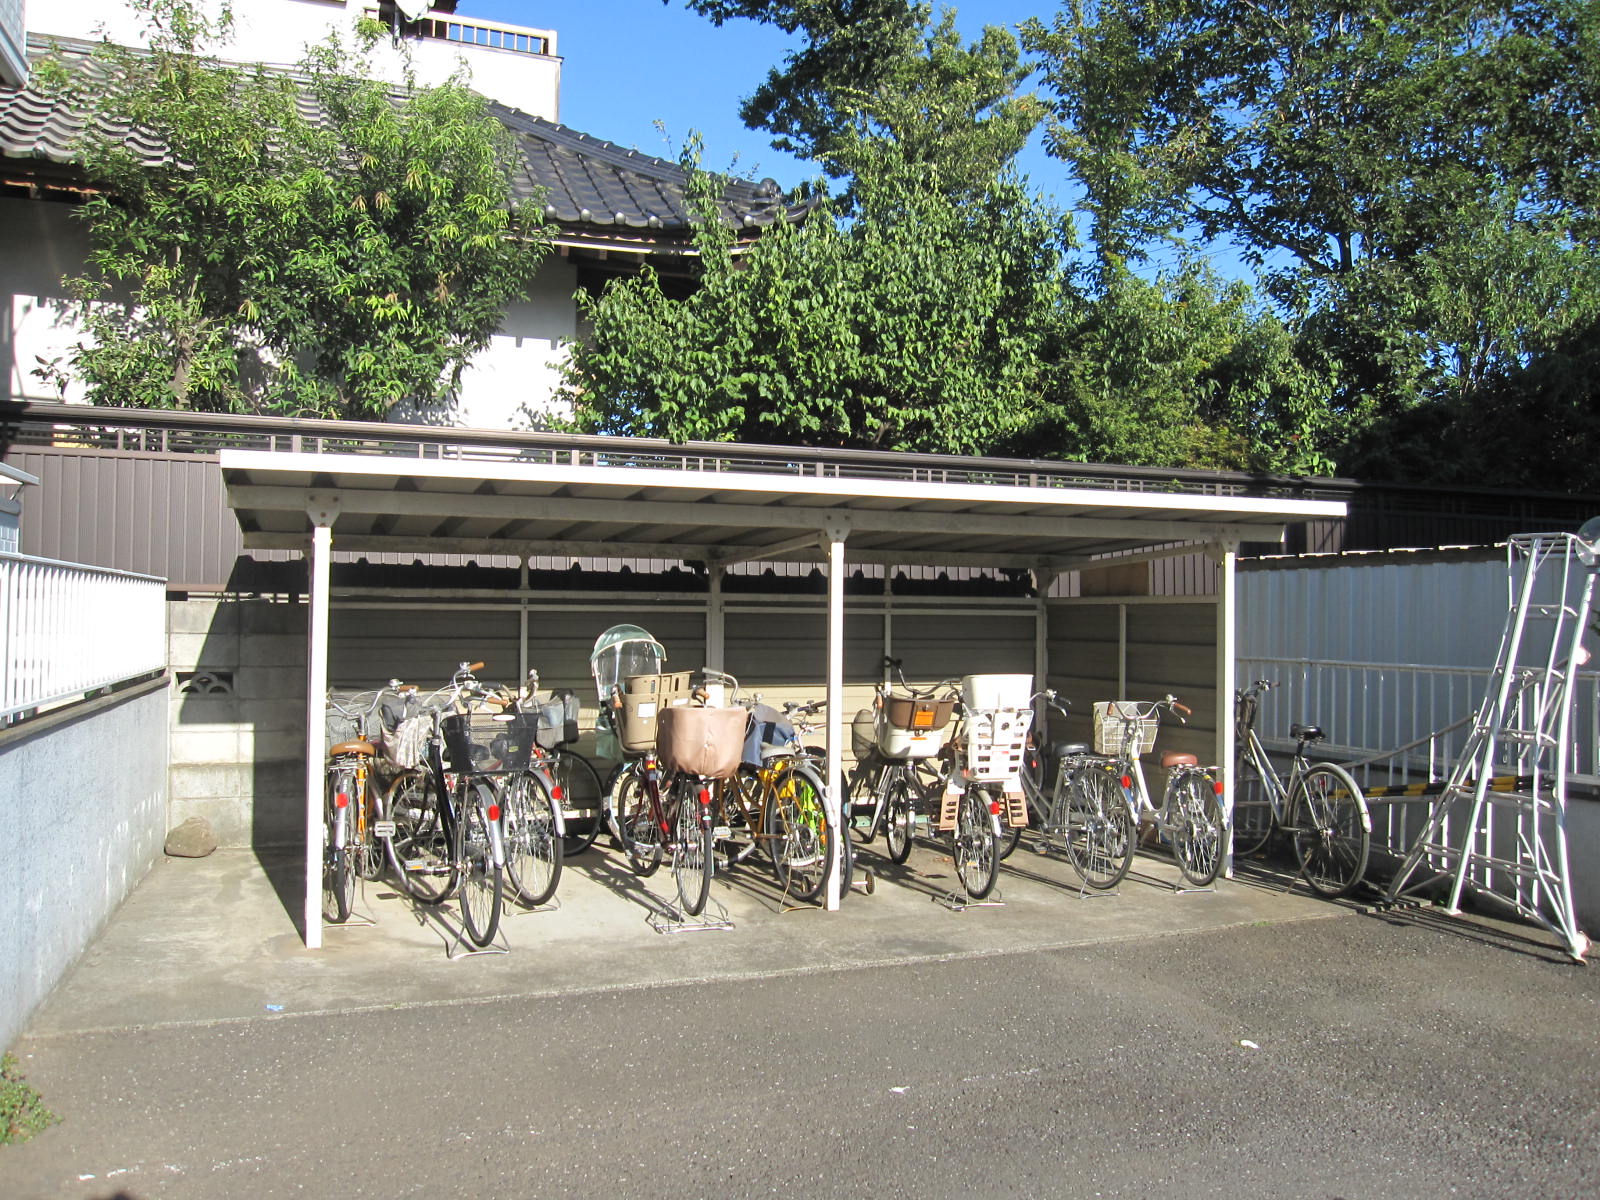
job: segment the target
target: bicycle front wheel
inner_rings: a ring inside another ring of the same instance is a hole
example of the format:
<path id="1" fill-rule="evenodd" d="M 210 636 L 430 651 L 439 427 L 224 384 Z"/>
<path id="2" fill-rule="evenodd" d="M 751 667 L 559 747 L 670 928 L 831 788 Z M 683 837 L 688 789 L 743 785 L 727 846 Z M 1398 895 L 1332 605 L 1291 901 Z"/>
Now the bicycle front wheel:
<path id="1" fill-rule="evenodd" d="M 699 915 L 707 903 L 713 870 L 713 837 L 709 819 L 709 793 L 706 785 L 693 778 L 679 779 L 673 790 L 674 804 L 674 839 L 672 855 L 672 867 L 682 911 L 688 915 Z"/>
<path id="2" fill-rule="evenodd" d="M 1131 867 L 1137 842 L 1133 819 L 1119 781 L 1109 770 L 1093 766 L 1084 766 L 1067 782 L 1063 823 L 1068 858 L 1086 886 L 1098 890 L 1109 890 L 1124 878 Z"/>
<path id="3" fill-rule="evenodd" d="M 482 780 L 464 780 L 457 788 L 457 819 L 454 857 L 461 877 L 457 892 L 465 929 L 473 944 L 480 947 L 488 946 L 497 932 L 502 906 L 502 871 L 495 861 L 489 813 L 496 800 L 493 789 Z"/>
<path id="4" fill-rule="evenodd" d="M 357 783 L 354 769 L 338 768 L 327 773 L 325 790 L 323 856 L 323 891 L 322 914 L 325 921 L 336 924 L 347 922 L 352 910 L 357 876 L 354 867 L 354 846 L 347 843 L 352 837 L 352 806 L 360 802 L 356 792 Z"/>
<path id="5" fill-rule="evenodd" d="M 613 795 L 613 812 L 622 846 L 636 875 L 646 878 L 655 872 L 664 857 L 663 836 L 648 789 L 649 784 L 642 767 L 637 765 L 624 771 L 618 780 Z"/>
<path id="6" fill-rule="evenodd" d="M 1167 811 L 1174 854 L 1183 877 L 1194 887 L 1205 887 L 1214 882 L 1220 870 L 1223 858 L 1225 829 L 1220 805 L 1209 776 L 1198 771 L 1185 773 L 1170 784 Z"/>
<path id="7" fill-rule="evenodd" d="M 772 791 L 766 810 L 766 839 L 778 884 L 786 895 L 803 902 L 814 902 L 824 894 L 831 866 L 832 836 L 823 800 L 824 789 L 820 779 L 808 766 L 782 769 L 772 781 Z"/>
<path id="8" fill-rule="evenodd" d="M 1311 890 L 1329 898 L 1344 896 L 1363 879 L 1370 851 L 1370 817 L 1361 788 L 1343 768 L 1326 762 L 1312 767 L 1302 776 L 1293 801 L 1291 821 L 1295 851 L 1303 876 Z"/>
<path id="9" fill-rule="evenodd" d="M 1242 753 L 1236 760 L 1234 779 L 1234 799 L 1232 833 L 1233 854 L 1237 857 L 1244 857 L 1261 851 L 1269 841 L 1274 830 L 1274 815 L 1269 787 L 1250 756 Z"/>
<path id="10" fill-rule="evenodd" d="M 558 805 L 553 792 L 537 772 L 525 771 L 509 777 L 504 788 L 504 835 L 506 870 L 515 897 L 523 905 L 532 907 L 546 903 L 555 893 L 561 876 L 564 848 L 563 840 L 556 835 Z"/>
<path id="11" fill-rule="evenodd" d="M 983 899 L 991 892 L 997 879 L 999 866 L 999 847 L 990 806 L 995 802 L 985 788 L 973 784 L 967 788 L 959 801 L 956 826 L 951 835 L 953 860 L 958 877 L 970 898 Z"/>
<path id="12" fill-rule="evenodd" d="M 558 801 L 563 813 L 564 835 L 562 842 L 563 856 L 568 857 L 584 852 L 592 845 L 603 823 L 602 783 L 596 770 L 587 759 L 573 751 L 562 749 L 556 753 L 549 767 L 551 781 L 559 791 Z"/>

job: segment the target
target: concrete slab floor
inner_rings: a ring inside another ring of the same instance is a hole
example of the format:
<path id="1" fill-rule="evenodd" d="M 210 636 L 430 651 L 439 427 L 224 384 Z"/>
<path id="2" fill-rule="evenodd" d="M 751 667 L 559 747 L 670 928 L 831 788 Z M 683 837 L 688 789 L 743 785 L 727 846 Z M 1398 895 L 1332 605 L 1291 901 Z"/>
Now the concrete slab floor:
<path id="1" fill-rule="evenodd" d="M 935 901 L 958 887 L 950 861 L 937 843 L 919 843 L 904 868 L 866 846 L 857 865 L 875 876 L 874 893 L 852 892 L 838 913 L 785 905 L 769 871 L 751 862 L 717 873 L 711 895 L 732 920 L 732 929 L 658 933 L 649 918 L 665 911 L 675 895 L 669 868 L 641 880 L 603 840 L 565 864 L 555 907 L 529 913 L 507 903 L 501 940 L 508 953 L 461 956 L 458 906 L 420 907 L 386 881 L 365 884 L 356 909 L 372 922 L 325 927 L 323 949 L 308 951 L 294 922 L 302 904 L 300 864 L 293 858 L 223 850 L 201 860 L 162 859 L 35 1015 L 26 1034 L 33 1038 L 88 1031 L 257 1019 L 283 1015 L 401 1008 L 517 997 L 541 997 L 709 980 L 746 979 L 1064 948 L 1111 941 L 1328 918 L 1348 913 L 1352 906 L 1316 899 L 1290 877 L 1247 866 L 1213 891 L 1183 892 L 1171 860 L 1142 851 L 1127 879 L 1113 893 L 1084 895 L 1069 864 L 1022 846 L 1005 863 L 996 891 L 1001 904 L 955 911 Z"/>

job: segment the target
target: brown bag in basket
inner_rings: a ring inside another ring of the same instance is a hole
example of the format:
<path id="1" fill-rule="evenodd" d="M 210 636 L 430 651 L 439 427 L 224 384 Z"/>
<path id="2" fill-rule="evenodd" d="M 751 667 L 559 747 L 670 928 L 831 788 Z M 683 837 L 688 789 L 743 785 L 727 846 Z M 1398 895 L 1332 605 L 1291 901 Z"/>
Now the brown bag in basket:
<path id="1" fill-rule="evenodd" d="M 686 706 L 665 708 L 658 716 L 657 745 L 664 766 L 670 770 L 723 780 L 735 774 L 742 757 L 748 713 L 743 707 L 717 708 Z"/>

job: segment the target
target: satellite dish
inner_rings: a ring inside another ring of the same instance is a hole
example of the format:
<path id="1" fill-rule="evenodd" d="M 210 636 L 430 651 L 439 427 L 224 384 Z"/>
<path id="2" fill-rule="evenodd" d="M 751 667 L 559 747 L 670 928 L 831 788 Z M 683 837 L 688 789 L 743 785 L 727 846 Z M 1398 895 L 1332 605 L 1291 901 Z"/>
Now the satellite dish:
<path id="1" fill-rule="evenodd" d="M 396 6 L 407 21 L 412 22 L 419 20 L 432 8 L 432 0 L 396 0 Z"/>

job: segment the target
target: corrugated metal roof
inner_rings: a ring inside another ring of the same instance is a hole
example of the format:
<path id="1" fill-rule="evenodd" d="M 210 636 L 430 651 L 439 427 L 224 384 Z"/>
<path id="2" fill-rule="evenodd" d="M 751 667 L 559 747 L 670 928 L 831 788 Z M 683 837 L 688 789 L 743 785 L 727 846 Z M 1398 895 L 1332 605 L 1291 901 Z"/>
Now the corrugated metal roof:
<path id="1" fill-rule="evenodd" d="M 687 176 L 682 167 L 490 101 L 489 112 L 513 134 L 522 162 L 512 175 L 513 194 L 520 200 L 542 197 L 546 218 L 570 230 L 627 231 L 633 239 L 687 234 L 691 221 L 686 196 Z M 148 166 L 160 166 L 171 161 L 164 143 L 150 132 L 94 119 L 85 105 L 64 94 L 45 94 L 35 83 L 25 88 L 0 87 L 0 157 L 74 167 L 78 144 L 92 120 L 99 132 L 119 139 Z M 729 180 L 724 187 L 722 209 L 725 220 L 735 228 L 758 228 L 802 214 L 807 206 L 787 204 L 776 183 Z M 30 37 L 30 57 L 36 59 L 54 50 L 64 65 L 87 79 L 92 92 L 110 87 L 111 67 L 93 54 L 96 43 L 75 39 Z M 300 109 L 310 121 L 322 116 L 309 92 L 301 92 Z"/>

